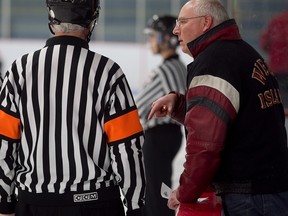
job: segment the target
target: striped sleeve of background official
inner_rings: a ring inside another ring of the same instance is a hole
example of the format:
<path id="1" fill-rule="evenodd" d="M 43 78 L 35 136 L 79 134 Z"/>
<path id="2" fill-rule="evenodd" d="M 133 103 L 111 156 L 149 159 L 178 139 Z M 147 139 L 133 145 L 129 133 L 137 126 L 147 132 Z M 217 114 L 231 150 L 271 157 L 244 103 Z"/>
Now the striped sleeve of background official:
<path id="1" fill-rule="evenodd" d="M 12 67 L 10 76 L 14 77 L 15 83 L 10 83 L 15 87 L 15 91 L 7 93 L 13 95 L 13 100 L 7 100 L 12 96 L 6 97 L 5 104 L 9 107 L 16 105 L 19 110 L 23 127 L 19 159 L 21 168 L 17 171 L 17 180 L 21 189 L 37 193 L 62 193 L 67 190 L 76 191 L 94 190 L 100 187 L 111 185 L 115 180 L 109 154 L 112 153 L 109 149 L 104 131 L 104 117 L 111 89 L 125 82 L 122 71 L 116 63 L 105 57 L 83 48 L 67 45 L 55 45 L 46 47 L 33 53 L 28 54 L 17 60 Z M 122 93 L 117 95 L 122 100 L 128 103 L 121 105 L 123 110 L 118 113 L 127 113 L 127 110 L 136 109 L 135 104 L 129 104 L 127 97 L 132 97 L 127 87 Z M 141 172 L 137 170 L 130 170 L 136 167 L 131 165 L 139 163 L 139 157 L 133 156 L 129 160 L 131 166 L 125 167 L 125 172 L 119 174 L 123 178 L 130 177 L 129 173 Z M 140 147 L 135 143 L 139 142 L 141 136 L 137 137 L 132 135 L 131 140 L 126 139 L 135 154 Z M 126 158 L 119 157 L 115 164 L 126 164 Z M 138 191 L 134 188 L 132 197 L 139 198 L 142 191 Z M 127 181 L 126 186 L 132 188 L 136 186 L 131 184 L 136 181 Z M 131 156 L 132 152 L 128 149 L 122 149 L 128 151 L 126 154 Z"/>
<path id="2" fill-rule="evenodd" d="M 151 108 L 151 104 L 158 99 L 163 96 L 167 94 L 171 91 L 176 91 L 184 94 L 186 90 L 186 66 L 178 59 L 170 59 L 172 60 L 165 61 L 164 64 L 154 70 L 154 75 L 152 79 L 142 90 L 137 96 L 136 100 L 138 108 L 141 121 L 145 129 L 152 127 L 158 124 L 171 123 L 171 122 L 175 123 L 175 121 L 168 117 L 162 118 L 153 118 L 148 121 L 147 118 Z"/>

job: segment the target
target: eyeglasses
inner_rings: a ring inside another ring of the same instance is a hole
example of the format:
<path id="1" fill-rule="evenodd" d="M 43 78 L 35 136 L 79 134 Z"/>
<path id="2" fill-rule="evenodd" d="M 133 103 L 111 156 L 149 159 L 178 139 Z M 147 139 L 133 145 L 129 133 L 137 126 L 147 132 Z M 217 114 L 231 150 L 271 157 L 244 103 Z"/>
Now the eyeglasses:
<path id="1" fill-rule="evenodd" d="M 200 17 L 204 17 L 207 15 L 203 15 L 201 16 L 197 16 L 188 18 L 184 18 L 176 19 L 176 26 L 179 27 L 183 24 L 187 22 L 187 20 L 191 19 L 202 18 Z"/>

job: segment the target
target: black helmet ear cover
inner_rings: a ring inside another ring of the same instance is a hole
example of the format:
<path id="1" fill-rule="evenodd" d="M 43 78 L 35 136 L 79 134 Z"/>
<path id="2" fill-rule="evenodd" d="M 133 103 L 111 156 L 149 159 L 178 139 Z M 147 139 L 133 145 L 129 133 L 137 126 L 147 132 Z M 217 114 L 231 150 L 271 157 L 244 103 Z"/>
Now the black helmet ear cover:
<path id="1" fill-rule="evenodd" d="M 53 10 L 49 7 L 47 8 L 48 10 L 48 16 L 50 23 L 50 24 L 54 24 L 58 25 L 62 22 L 61 21 L 57 19 L 55 14 Z"/>
<path id="2" fill-rule="evenodd" d="M 60 21 L 55 18 L 55 14 L 54 14 L 53 10 L 50 9 L 50 7 L 47 7 L 48 13 L 48 17 L 49 21 L 48 26 L 51 33 L 52 34 L 54 35 L 55 33 L 52 29 L 51 25 L 54 24 L 55 24 L 59 25 L 60 23 Z"/>

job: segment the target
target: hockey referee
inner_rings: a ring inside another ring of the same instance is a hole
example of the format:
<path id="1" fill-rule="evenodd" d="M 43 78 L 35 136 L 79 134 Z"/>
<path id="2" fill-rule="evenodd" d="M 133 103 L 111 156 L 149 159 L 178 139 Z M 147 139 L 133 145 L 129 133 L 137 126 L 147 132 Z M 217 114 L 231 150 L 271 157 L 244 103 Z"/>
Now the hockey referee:
<path id="1" fill-rule="evenodd" d="M 136 102 L 138 109 L 141 122 L 145 132 L 145 141 L 143 145 L 143 152 L 145 160 L 145 171 L 147 179 L 146 196 L 145 206 L 143 209 L 145 216 L 175 216 L 175 211 L 167 208 L 167 200 L 162 197 L 160 193 L 162 182 L 171 188 L 173 185 L 172 179 L 173 171 L 173 161 L 178 153 L 182 143 L 183 135 L 181 125 L 169 117 L 161 118 L 154 118 L 148 121 L 148 116 L 151 108 L 151 104 L 160 97 L 165 95 L 172 91 L 182 92 L 184 94 L 186 90 L 186 75 L 187 77 L 186 67 L 177 52 L 179 45 L 178 38 L 172 32 L 175 25 L 175 21 L 177 17 L 170 15 L 153 15 L 148 21 L 147 25 L 144 30 L 150 50 L 153 55 L 161 58 L 161 63 L 152 70 L 142 88 L 136 98 Z"/>
<path id="2" fill-rule="evenodd" d="M 56 35 L 47 40 L 45 47 L 31 53 L 27 54 L 16 60 L 6 74 L 0 94 L 0 215 L 34 216 L 141 216 L 141 208 L 144 204 L 145 181 L 142 148 L 144 140 L 143 131 L 129 85 L 119 65 L 107 57 L 89 50 L 88 43 L 92 32 L 99 16 L 100 4 L 99 0 L 46 0 L 49 16 L 49 25 L 51 32 Z M 123 202 L 121 198 L 121 190 L 124 198 Z M 18 196 L 15 195 L 15 188 L 18 192 Z M 125 210 L 123 203 L 127 206 Z"/>

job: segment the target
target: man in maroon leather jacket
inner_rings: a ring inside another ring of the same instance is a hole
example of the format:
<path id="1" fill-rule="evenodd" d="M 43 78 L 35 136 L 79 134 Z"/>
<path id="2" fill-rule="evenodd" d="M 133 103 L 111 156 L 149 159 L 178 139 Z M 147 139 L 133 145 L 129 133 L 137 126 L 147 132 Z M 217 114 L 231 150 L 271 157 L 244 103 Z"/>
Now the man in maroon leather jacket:
<path id="1" fill-rule="evenodd" d="M 278 83 L 261 56 L 249 45 L 241 39 L 235 20 L 229 18 L 224 8 L 218 0 L 190 0 L 181 8 L 174 32 L 178 37 L 182 50 L 193 57 L 194 61 L 188 65 L 187 89 L 186 96 L 173 92 L 153 102 L 149 118 L 169 115 L 185 125 L 187 136 L 186 159 L 183 172 L 180 178 L 180 185 L 172 194 L 168 202 L 169 208 L 176 209 L 182 203 L 195 203 L 200 195 L 213 183 L 216 191 L 222 198 L 225 215 L 245 215 L 249 216 L 264 215 L 266 211 L 272 215 L 287 215 L 288 209 L 288 158 L 287 139 L 283 106 L 279 94 Z"/>

